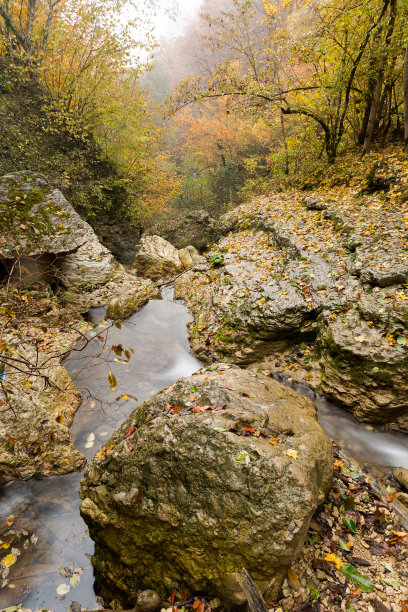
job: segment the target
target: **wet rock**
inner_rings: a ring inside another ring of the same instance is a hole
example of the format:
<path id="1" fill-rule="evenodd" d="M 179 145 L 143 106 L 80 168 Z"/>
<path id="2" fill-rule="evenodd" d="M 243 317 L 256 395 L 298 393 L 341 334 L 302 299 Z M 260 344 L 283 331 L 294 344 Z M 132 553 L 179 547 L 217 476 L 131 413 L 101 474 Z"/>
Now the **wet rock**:
<path id="1" fill-rule="evenodd" d="M 136 601 L 135 612 L 155 612 L 161 609 L 161 599 L 157 592 L 150 590 L 146 590 L 139 594 Z"/>
<path id="2" fill-rule="evenodd" d="M 200 261 L 205 260 L 200 255 L 196 248 L 190 245 L 180 250 L 179 249 L 178 254 L 181 262 L 185 270 L 187 270 Z"/>
<path id="3" fill-rule="evenodd" d="M 16 348 L 20 357 L 31 363 L 38 363 L 37 370 L 42 376 L 30 376 L 26 373 L 5 370 L 5 384 L 14 391 L 6 397 L 0 392 L 2 402 L 0 416 L 0 482 L 4 483 L 16 479 L 24 480 L 34 477 L 68 474 L 83 467 L 86 461 L 84 456 L 74 447 L 68 427 L 81 403 L 82 397 L 75 388 L 67 372 L 59 363 L 58 357 L 48 361 L 49 355 L 41 352 L 38 357 L 31 346 L 19 344 Z M 13 338 L 6 338 L 9 345 L 13 345 Z"/>
<path id="4" fill-rule="evenodd" d="M 398 344 L 391 344 L 386 335 L 379 329 L 374 326 L 370 327 L 360 317 L 357 311 L 351 309 L 346 313 L 319 324 L 318 344 L 321 353 L 320 362 L 322 370 L 322 389 L 327 396 L 348 407 L 359 420 L 377 423 L 387 423 L 406 413 L 407 409 L 406 399 L 408 391 L 408 355 L 406 351 L 400 352 Z"/>
<path id="5" fill-rule="evenodd" d="M 399 492 L 395 495 L 395 499 L 397 499 L 407 510 L 408 512 L 408 493 L 400 492 Z"/>
<path id="6" fill-rule="evenodd" d="M 49 282 L 49 275 L 57 278 L 67 285 L 74 284 L 104 284 L 113 274 L 113 258 L 110 252 L 101 245 L 91 227 L 75 211 L 60 191 L 52 189 L 44 176 L 29 172 L 17 172 L 0 178 L 0 197 L 3 202 L 23 208 L 28 219 L 36 218 L 41 220 L 44 225 L 43 231 L 33 239 L 28 232 L 27 226 L 23 223 L 16 227 L 12 237 L 8 236 L 7 242 L 0 245 L 0 254 L 7 260 L 15 258 L 19 249 L 24 248 L 25 259 L 34 263 L 41 256 L 48 255 L 46 275 L 45 281 Z M 28 282 L 33 282 L 32 278 L 28 278 Z"/>
<path id="7" fill-rule="evenodd" d="M 141 241 L 134 263 L 138 274 L 144 277 L 152 279 L 154 281 L 164 280 L 172 277 L 176 275 L 184 269 L 177 250 L 174 246 L 159 236 L 144 236 Z"/>
<path id="8" fill-rule="evenodd" d="M 408 469 L 399 467 L 393 469 L 393 476 L 395 480 L 397 480 L 408 492 Z"/>
<path id="9" fill-rule="evenodd" d="M 106 319 L 117 320 L 125 319 L 142 308 L 150 299 L 162 299 L 160 292 L 150 280 L 130 278 L 118 286 L 114 292 L 114 297 L 109 301 L 106 313 Z"/>
<path id="10" fill-rule="evenodd" d="M 167 597 L 174 584 L 184 592 L 204 592 L 236 607 L 246 601 L 233 579 L 245 566 L 261 591 L 300 553 L 312 514 L 325 497 L 332 478 L 332 450 L 330 441 L 317 422 L 315 404 L 269 378 L 236 368 L 219 365 L 217 371 L 210 369 L 181 380 L 152 398 L 136 409 L 88 467 L 81 484 L 82 512 L 96 546 L 93 563 L 102 577 L 106 596 L 115 596 L 122 606 L 132 602 L 142 588 L 155 588 L 161 597 Z"/>
<path id="11" fill-rule="evenodd" d="M 306 198 L 302 201 L 308 210 L 321 211 L 326 209 L 327 205 L 315 197 L 310 197 Z"/>
<path id="12" fill-rule="evenodd" d="M 158 235 L 167 240 L 177 248 L 182 249 L 190 245 L 194 246 L 201 253 L 207 249 L 211 243 L 217 239 L 217 222 L 204 210 L 190 211 L 181 219 L 170 219 L 166 218 L 165 222 L 157 224 L 148 231 L 148 234 Z"/>

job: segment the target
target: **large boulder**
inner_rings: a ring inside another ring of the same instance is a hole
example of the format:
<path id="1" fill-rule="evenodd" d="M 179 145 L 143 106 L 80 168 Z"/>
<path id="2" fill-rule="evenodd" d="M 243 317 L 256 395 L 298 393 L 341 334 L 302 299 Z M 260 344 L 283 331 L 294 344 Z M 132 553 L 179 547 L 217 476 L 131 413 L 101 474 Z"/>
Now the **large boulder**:
<path id="1" fill-rule="evenodd" d="M 178 250 L 171 244 L 159 236 L 153 235 L 146 235 L 141 240 L 134 264 L 136 269 L 137 274 L 157 282 L 163 280 L 173 277 L 195 264 L 200 258 L 198 251 L 191 245 L 185 248 Z"/>
<path id="2" fill-rule="evenodd" d="M 359 200 L 344 201 L 335 208 L 329 201 L 323 207 L 321 194 L 304 204 L 302 194 L 291 192 L 258 198 L 229 212 L 220 221 L 220 229 L 225 235 L 207 256 L 207 263 L 195 267 L 175 280 L 175 297 L 184 299 L 194 318 L 190 331 L 192 349 L 198 358 L 208 363 L 225 359 L 243 366 L 261 361 L 268 370 L 306 382 L 350 409 L 358 419 L 384 424 L 408 432 L 407 388 L 408 372 L 408 294 L 405 286 L 407 259 L 403 250 L 404 232 L 400 213 L 391 215 L 386 207 L 373 200 L 366 203 L 366 211 Z M 370 229 L 374 223 L 376 232 Z"/>
<path id="3" fill-rule="evenodd" d="M 147 233 L 160 236 L 167 240 L 177 248 L 182 249 L 190 245 L 194 246 L 199 252 L 205 251 L 218 237 L 217 221 L 211 217 L 207 211 L 200 209 L 188 213 L 182 218 L 173 219 L 166 217 L 165 220 L 154 225 Z"/>
<path id="4" fill-rule="evenodd" d="M 319 325 L 318 345 L 320 352 L 320 363 L 322 371 L 321 388 L 328 397 L 348 407 L 358 420 L 376 423 L 389 423 L 400 417 L 407 416 L 408 378 L 408 353 L 404 346 L 395 341 L 395 337 L 384 329 L 379 322 L 374 326 L 375 316 L 367 323 L 356 309 L 351 308 L 343 315 L 330 318 Z M 400 338 L 405 342 L 405 338 L 401 334 Z"/>
<path id="5" fill-rule="evenodd" d="M 78 215 L 59 190 L 52 189 L 44 176 L 30 172 L 18 172 L 4 176 L 0 180 L 0 204 L 2 209 L 10 211 L 10 218 L 6 230 L 7 237 L 0 240 L 0 255 L 5 261 L 14 260 L 24 251 L 24 269 L 29 271 L 27 280 L 31 282 L 43 279 L 48 282 L 51 277 L 57 277 L 67 285 L 78 284 L 103 284 L 111 278 L 114 270 L 113 258 L 110 252 L 101 245 L 91 227 Z M 39 270 L 36 264 L 40 257 L 42 264 Z M 35 268 L 32 276 L 31 266 Z M 43 269 L 46 263 L 47 270 Z"/>
<path id="6" fill-rule="evenodd" d="M 286 568 L 299 555 L 312 515 L 323 501 L 330 486 L 332 474 L 332 444 L 317 422 L 315 406 L 312 402 L 266 376 L 219 364 L 175 383 L 137 408 L 90 463 L 81 484 L 81 511 L 95 542 L 94 566 L 102 577 L 105 597 L 114 597 L 123 605 L 133 603 L 140 591 L 152 587 L 164 598 L 176 587 L 183 593 L 201 592 L 217 597 L 235 610 L 246 601 L 237 577 L 245 566 L 267 599 L 273 599 Z"/>
<path id="7" fill-rule="evenodd" d="M 127 318 L 139 310 L 151 299 L 162 299 L 161 293 L 149 279 L 134 278 L 130 278 L 117 287 L 114 296 L 110 300 L 108 304 L 105 318 L 112 320 L 119 320 Z"/>
<path id="8" fill-rule="evenodd" d="M 17 479 L 25 480 L 34 477 L 68 474 L 83 467 L 86 461 L 85 457 L 75 448 L 68 428 L 71 424 L 77 410 L 81 404 L 82 398 L 74 386 L 66 370 L 60 364 L 58 345 L 48 346 L 47 352 L 37 352 L 31 345 L 22 343 L 17 339 L 10 336 L 4 339 L 13 357 L 20 360 L 18 369 L 6 366 L 2 373 L 3 384 L 0 393 L 0 484 Z M 73 337 L 65 336 L 66 343 L 73 342 Z"/>

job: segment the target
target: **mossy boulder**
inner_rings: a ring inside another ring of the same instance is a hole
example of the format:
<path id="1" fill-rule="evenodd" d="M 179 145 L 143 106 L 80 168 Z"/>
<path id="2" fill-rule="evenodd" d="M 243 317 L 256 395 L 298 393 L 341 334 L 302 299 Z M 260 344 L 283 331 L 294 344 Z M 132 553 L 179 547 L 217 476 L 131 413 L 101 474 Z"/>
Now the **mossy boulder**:
<path id="1" fill-rule="evenodd" d="M 102 578 L 105 597 L 115 597 L 123 606 L 135 602 L 138 592 L 152 587 L 164 598 L 176 587 L 184 593 L 201 592 L 217 597 L 235 610 L 246 601 L 236 578 L 244 566 L 269 600 L 274 598 L 286 568 L 300 553 L 312 515 L 325 498 L 332 479 L 332 444 L 316 420 L 316 409 L 312 402 L 265 376 L 221 364 L 175 383 L 137 408 L 90 463 L 81 482 L 82 512 L 96 546 L 93 564 Z"/>
<path id="2" fill-rule="evenodd" d="M 358 420 L 382 424 L 389 424 L 408 414 L 407 398 L 408 394 L 408 353 L 405 337 L 388 333 L 369 321 L 370 325 L 362 318 L 357 310 L 351 309 L 347 313 L 341 314 L 326 321 L 321 321 L 319 326 L 318 345 L 320 352 L 320 362 L 322 370 L 322 389 L 327 396 L 350 409 Z M 397 338 L 404 344 L 398 344 Z"/>
<path id="3" fill-rule="evenodd" d="M 161 293 L 150 280 L 146 279 L 128 277 L 127 281 L 122 284 L 117 286 L 114 296 L 108 303 L 105 319 L 118 320 L 125 319 L 142 308 L 150 299 L 162 299 Z"/>
<path id="4" fill-rule="evenodd" d="M 2 217 L 2 235 L 0 239 L 0 257 L 5 261 L 12 261 L 24 256 L 23 264 L 14 272 L 24 279 L 24 270 L 28 268 L 32 282 L 32 272 L 29 267 L 35 266 L 36 281 L 38 275 L 37 262 L 40 257 L 47 268 L 41 270 L 47 283 L 51 275 L 66 284 L 102 284 L 108 281 L 113 274 L 113 256 L 98 240 L 90 225 L 79 216 L 60 191 L 52 188 L 44 176 L 26 171 L 3 176 L 0 180 L 0 210 Z"/>

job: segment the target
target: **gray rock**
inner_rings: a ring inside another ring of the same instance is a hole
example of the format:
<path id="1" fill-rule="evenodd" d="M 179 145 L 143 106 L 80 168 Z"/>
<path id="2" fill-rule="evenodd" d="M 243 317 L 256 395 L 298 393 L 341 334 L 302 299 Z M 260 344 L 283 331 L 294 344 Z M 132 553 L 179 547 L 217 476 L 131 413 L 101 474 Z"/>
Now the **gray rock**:
<path id="1" fill-rule="evenodd" d="M 327 206 L 327 205 L 316 198 L 314 197 L 308 197 L 303 200 L 303 202 L 307 209 L 312 210 L 319 211 L 326 210 Z"/>
<path id="2" fill-rule="evenodd" d="M 154 285 L 151 280 L 131 277 L 127 275 L 120 285 L 116 286 L 115 290 L 111 292 L 114 296 L 109 300 L 106 313 L 106 319 L 117 320 L 125 319 L 142 308 L 150 299 L 162 299 L 161 293 Z"/>
<path id="3" fill-rule="evenodd" d="M 141 240 L 134 264 L 137 271 L 138 275 L 151 279 L 154 281 L 164 280 L 173 277 L 184 269 L 177 250 L 174 246 L 159 236 L 144 236 Z"/>
<path id="4" fill-rule="evenodd" d="M 154 281 L 165 280 L 172 277 L 196 264 L 202 259 L 197 250 L 191 245 L 179 250 L 176 249 L 171 243 L 156 235 L 147 235 L 142 238 L 134 264 L 139 275 L 152 279 Z"/>
<path id="5" fill-rule="evenodd" d="M 218 237 L 217 222 L 204 210 L 196 210 L 188 213 L 181 219 L 170 219 L 166 218 L 166 220 L 153 226 L 147 233 L 160 236 L 167 240 L 177 248 L 181 249 L 191 245 L 195 247 L 201 253 L 205 251 Z"/>
<path id="6" fill-rule="evenodd" d="M 157 592 L 150 590 L 146 590 L 139 594 L 136 601 L 135 612 L 155 612 L 161 609 L 161 599 Z"/>
<path id="7" fill-rule="evenodd" d="M 24 372 L 12 371 L 6 367 L 5 374 L 5 384 L 13 389 L 13 394 L 9 394 L 8 401 L 0 390 L 0 399 L 2 403 L 0 418 L 0 482 L 4 483 L 17 479 L 26 480 L 32 477 L 68 474 L 83 467 L 86 459 L 74 446 L 68 427 L 72 422 L 75 414 L 81 403 L 82 397 L 75 388 L 67 372 L 60 364 L 60 359 L 55 357 L 49 362 L 50 352 L 36 354 L 34 347 L 20 343 L 15 347 L 20 357 L 30 363 L 37 363 L 37 370 L 43 377 L 31 376 Z M 15 340 L 11 337 L 2 338 L 11 346 Z"/>
<path id="8" fill-rule="evenodd" d="M 393 469 L 393 476 L 408 492 L 408 469 L 399 467 Z"/>
<path id="9" fill-rule="evenodd" d="M 81 484 L 82 512 L 96 546 L 93 563 L 102 576 L 106 597 L 114 595 L 121 605 L 134 600 L 141 588 L 153 588 L 164 598 L 173 585 L 185 592 L 203 591 L 225 602 L 228 594 L 229 605 L 241 605 L 245 600 L 243 593 L 236 589 L 236 577 L 246 568 L 261 591 L 295 559 L 301 550 L 312 515 L 325 498 L 332 479 L 332 445 L 316 420 L 316 409 L 312 402 L 267 377 L 221 364 L 217 371 L 207 370 L 177 382 L 137 408 L 109 441 L 110 451 L 95 458 L 88 467 Z"/>
<path id="10" fill-rule="evenodd" d="M 75 211 L 60 191 L 52 189 L 43 175 L 27 172 L 18 172 L 3 177 L 0 181 L 0 200 L 3 204 L 17 202 L 16 207 L 25 208 L 27 219 L 39 219 L 43 225 L 43 231 L 33 236 L 29 233 L 29 224 L 21 223 L 10 232 L 5 243 L 0 243 L 0 254 L 7 259 L 14 259 L 20 250 L 24 247 L 24 257 L 34 260 L 46 254 L 54 257 L 49 260 L 52 275 L 61 279 L 66 284 L 104 284 L 113 274 L 113 258 L 110 252 L 101 245 L 91 227 Z"/>

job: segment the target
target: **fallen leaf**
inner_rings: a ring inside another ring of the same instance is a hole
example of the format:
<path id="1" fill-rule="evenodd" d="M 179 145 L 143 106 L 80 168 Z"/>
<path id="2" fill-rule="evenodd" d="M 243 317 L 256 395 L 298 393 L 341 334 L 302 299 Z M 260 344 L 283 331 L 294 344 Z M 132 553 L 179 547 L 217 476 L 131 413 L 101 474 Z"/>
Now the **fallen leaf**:
<path id="1" fill-rule="evenodd" d="M 290 568 L 288 568 L 288 578 L 293 588 L 297 589 L 299 585 L 299 581 L 298 577 L 294 571 Z"/>
<path id="2" fill-rule="evenodd" d="M 293 449 L 290 449 L 286 451 L 286 454 L 289 458 L 296 459 L 298 458 L 298 451 L 297 451 Z"/>
<path id="3" fill-rule="evenodd" d="M 70 587 L 68 584 L 62 583 L 64 584 L 60 584 L 56 589 L 57 594 L 60 596 L 64 596 L 70 591 Z"/>
<path id="4" fill-rule="evenodd" d="M 331 553 L 328 553 L 324 558 L 324 560 L 335 564 L 337 570 L 342 568 L 344 564 L 342 560 L 338 557 L 335 555 Z"/>
<path id="5" fill-rule="evenodd" d="M 208 405 L 205 406 L 196 406 L 192 408 L 192 412 L 196 413 L 200 413 L 204 412 L 211 407 Z"/>
<path id="6" fill-rule="evenodd" d="M 113 391 L 115 390 L 117 385 L 117 381 L 115 377 L 112 373 L 111 370 L 108 375 L 108 382 L 109 386 L 112 390 Z"/>
<path id="7" fill-rule="evenodd" d="M 9 554 L 3 558 L 0 563 L 4 568 L 8 568 L 12 566 L 17 560 L 17 556 L 14 554 Z"/>
<path id="8" fill-rule="evenodd" d="M 133 425 L 131 425 L 126 432 L 125 437 L 128 438 L 135 430 L 135 426 Z"/>
<path id="9" fill-rule="evenodd" d="M 74 574 L 70 579 L 69 582 L 71 587 L 74 588 L 79 585 L 80 580 L 80 576 L 78 574 Z"/>

